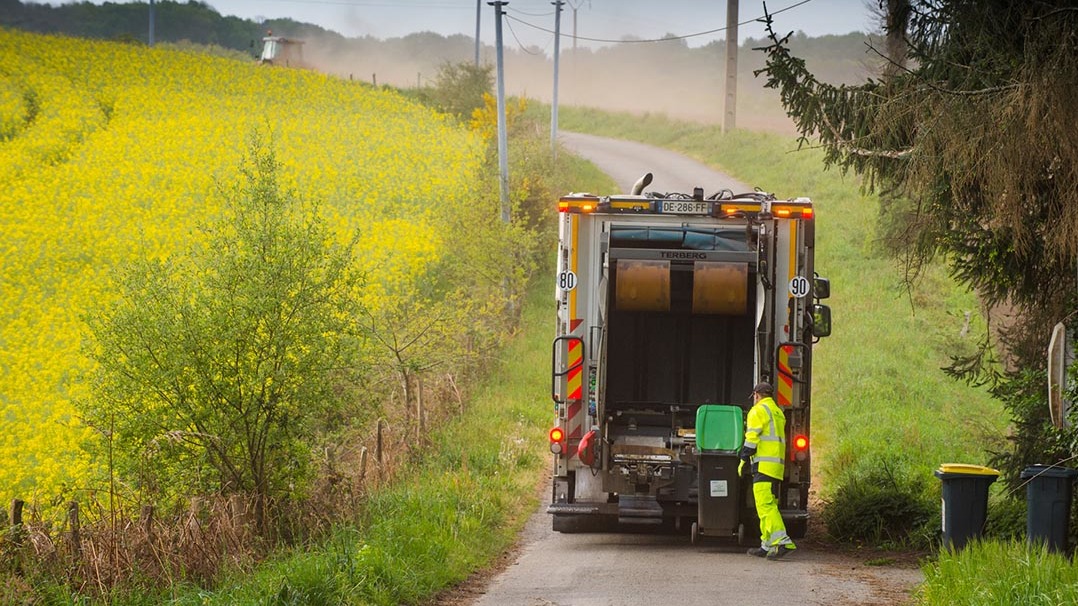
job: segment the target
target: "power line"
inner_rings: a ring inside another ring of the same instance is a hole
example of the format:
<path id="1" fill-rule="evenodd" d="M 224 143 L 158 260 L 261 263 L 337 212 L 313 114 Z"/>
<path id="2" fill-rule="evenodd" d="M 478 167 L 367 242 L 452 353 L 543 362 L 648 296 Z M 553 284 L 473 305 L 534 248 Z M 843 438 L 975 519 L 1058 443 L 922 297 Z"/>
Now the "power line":
<path id="1" fill-rule="evenodd" d="M 544 17 L 551 16 L 555 13 L 553 11 L 545 13 L 530 13 L 513 8 L 509 8 L 508 10 L 522 15 L 533 17 Z"/>
<path id="2" fill-rule="evenodd" d="M 691 38 L 725 31 L 729 28 L 725 26 L 720 28 L 679 36 L 672 36 L 654 39 L 619 39 L 621 40 L 595 38 L 562 34 L 570 38 L 577 40 L 608 43 L 658 43 Z M 516 18 L 506 14 L 507 18 L 537 30 L 552 34 L 553 31 Z M 768 14 L 775 15 L 793 9 L 808 3 L 813 0 L 803 0 L 785 8 L 774 11 Z M 765 16 L 761 16 L 738 23 L 738 26 L 746 25 L 761 20 Z"/>
<path id="3" fill-rule="evenodd" d="M 506 24 L 521 51 L 527 54 L 534 56 L 544 55 L 552 39 L 548 39 L 547 44 L 541 51 L 535 52 L 528 50 L 518 37 L 510 22 L 506 20 Z"/>

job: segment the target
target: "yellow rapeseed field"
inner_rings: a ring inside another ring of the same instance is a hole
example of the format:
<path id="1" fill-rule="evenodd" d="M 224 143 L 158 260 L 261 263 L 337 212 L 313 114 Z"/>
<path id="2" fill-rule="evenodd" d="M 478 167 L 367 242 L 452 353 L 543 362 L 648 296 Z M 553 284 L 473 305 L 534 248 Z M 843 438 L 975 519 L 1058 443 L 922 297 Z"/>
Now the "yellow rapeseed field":
<path id="1" fill-rule="evenodd" d="M 17 497 L 38 502 L 71 497 L 88 488 L 103 462 L 90 460 L 79 447 L 95 431 L 80 424 L 73 405 L 89 391 L 74 379 L 89 365 L 82 352 L 83 314 L 110 300 L 110 271 L 116 265 L 137 257 L 161 258 L 186 248 L 200 233 L 197 226 L 215 216 L 219 188 L 235 183 L 248 138 L 256 129 L 275 144 L 284 184 L 305 199 L 319 199 L 342 235 L 360 229 L 362 257 L 371 273 L 370 304 L 377 304 L 378 292 L 408 278 L 444 254 L 432 205 L 462 204 L 481 167 L 482 142 L 436 114 L 393 93 L 305 71 L 266 67 L 202 55 L 106 42 L 34 35 L 0 29 L 0 461 L 0 501 Z"/>

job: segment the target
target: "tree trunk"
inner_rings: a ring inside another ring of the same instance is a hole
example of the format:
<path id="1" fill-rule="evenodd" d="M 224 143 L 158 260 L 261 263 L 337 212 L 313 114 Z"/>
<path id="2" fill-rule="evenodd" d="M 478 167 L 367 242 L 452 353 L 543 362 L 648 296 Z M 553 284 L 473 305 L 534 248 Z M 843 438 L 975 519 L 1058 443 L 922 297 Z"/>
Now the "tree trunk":
<path id="1" fill-rule="evenodd" d="M 911 9 L 910 0 L 886 0 L 885 28 L 886 34 L 886 54 L 889 61 L 883 72 L 886 78 L 894 77 L 906 67 L 908 54 L 907 33 Z"/>

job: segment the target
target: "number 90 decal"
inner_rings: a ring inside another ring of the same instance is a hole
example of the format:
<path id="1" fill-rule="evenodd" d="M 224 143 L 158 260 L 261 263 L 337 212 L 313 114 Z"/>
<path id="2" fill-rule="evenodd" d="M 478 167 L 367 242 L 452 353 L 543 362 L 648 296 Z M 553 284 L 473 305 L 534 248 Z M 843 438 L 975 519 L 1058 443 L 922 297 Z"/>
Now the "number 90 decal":
<path id="1" fill-rule="evenodd" d="M 803 276 L 796 276 L 789 281 L 789 291 L 790 295 L 796 298 L 803 298 L 808 294 L 810 285 L 809 280 Z"/>

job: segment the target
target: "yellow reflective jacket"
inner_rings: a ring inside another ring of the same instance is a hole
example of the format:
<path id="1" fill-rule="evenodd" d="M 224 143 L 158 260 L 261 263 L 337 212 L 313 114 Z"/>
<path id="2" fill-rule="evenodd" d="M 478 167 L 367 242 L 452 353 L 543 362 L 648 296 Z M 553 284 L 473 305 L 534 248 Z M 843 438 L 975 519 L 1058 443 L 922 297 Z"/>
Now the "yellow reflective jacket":
<path id="1" fill-rule="evenodd" d="M 785 417 L 783 412 L 771 397 L 766 397 L 759 400 L 749 411 L 746 421 L 745 446 L 754 451 L 751 460 L 756 466 L 754 470 L 773 478 L 781 480 L 784 476 L 784 463 L 786 454 L 785 435 Z"/>

